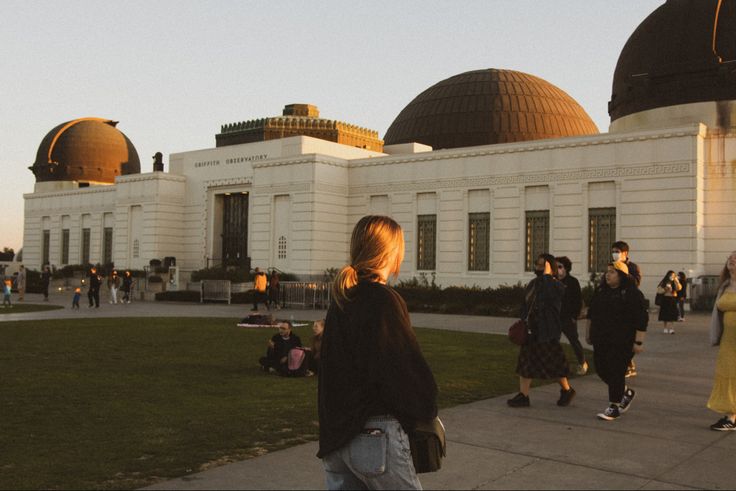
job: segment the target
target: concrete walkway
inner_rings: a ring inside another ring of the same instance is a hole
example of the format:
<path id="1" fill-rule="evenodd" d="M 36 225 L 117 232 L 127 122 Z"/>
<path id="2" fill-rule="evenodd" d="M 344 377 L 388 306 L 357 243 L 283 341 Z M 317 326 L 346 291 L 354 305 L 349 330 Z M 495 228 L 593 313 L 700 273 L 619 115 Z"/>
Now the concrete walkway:
<path id="1" fill-rule="evenodd" d="M 557 408 L 558 386 L 551 385 L 531 390 L 531 408 L 512 409 L 507 406 L 505 396 L 443 410 L 441 416 L 447 428 L 448 455 L 440 472 L 420 476 L 425 489 L 729 489 L 736 487 L 736 475 L 733 471 L 736 436 L 707 429 L 719 416 L 704 407 L 710 393 L 717 349 L 708 346 L 707 315 L 690 313 L 685 322 L 677 323 L 675 335 L 664 335 L 654 315 L 645 345 L 646 352 L 636 358 L 640 376 L 631 380 L 637 396 L 630 410 L 615 422 L 598 421 L 594 415 L 607 406 L 607 388 L 595 375 L 574 379 L 573 384 L 579 394 L 569 408 Z M 154 485 L 148 489 L 324 489 L 323 473 L 320 461 L 315 458 L 317 443 L 309 443 L 292 448 Z M 0 321 L 98 316 L 174 316 L 239 317 L 245 315 L 249 306 L 201 305 L 144 302 L 128 305 L 103 305 L 98 309 L 72 311 L 68 309 L 37 313 L 0 315 Z M 510 320 L 500 318 L 414 314 L 411 319 L 416 326 L 468 331 L 504 333 Z M 280 311 L 281 316 L 309 320 L 324 317 L 324 311 Z M 67 303 L 66 295 L 59 297 L 52 295 L 51 303 Z M 28 302 L 39 301 L 32 295 L 27 295 Z"/>

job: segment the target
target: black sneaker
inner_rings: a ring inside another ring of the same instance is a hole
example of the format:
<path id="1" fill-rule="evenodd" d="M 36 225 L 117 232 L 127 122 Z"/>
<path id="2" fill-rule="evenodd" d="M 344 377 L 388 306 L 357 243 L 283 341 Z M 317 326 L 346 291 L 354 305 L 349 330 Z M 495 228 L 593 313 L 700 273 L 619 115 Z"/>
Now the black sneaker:
<path id="1" fill-rule="evenodd" d="M 560 397 L 557 402 L 557 406 L 568 406 L 575 396 L 576 394 L 575 390 L 571 387 L 570 389 L 566 391 L 563 389 L 560 390 Z"/>
<path id="2" fill-rule="evenodd" d="M 622 398 L 620 408 L 620 413 L 623 413 L 627 411 L 636 394 L 634 390 L 630 388 L 627 388 Z"/>
<path id="3" fill-rule="evenodd" d="M 521 393 L 519 393 L 511 399 L 507 400 L 507 404 L 511 407 L 530 407 L 530 401 L 529 397 Z"/>
<path id="4" fill-rule="evenodd" d="M 728 417 L 724 417 L 709 427 L 716 431 L 732 431 L 736 430 L 736 423 L 732 422 Z"/>
<path id="5" fill-rule="evenodd" d="M 611 404 L 604 412 L 596 414 L 599 419 L 609 421 L 614 420 L 620 417 L 620 413 L 619 406 L 615 404 Z"/>

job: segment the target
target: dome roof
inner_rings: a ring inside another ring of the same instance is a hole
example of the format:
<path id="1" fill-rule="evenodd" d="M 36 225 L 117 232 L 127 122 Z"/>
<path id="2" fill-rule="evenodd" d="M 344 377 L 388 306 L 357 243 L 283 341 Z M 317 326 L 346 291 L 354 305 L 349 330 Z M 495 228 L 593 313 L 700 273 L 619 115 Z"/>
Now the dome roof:
<path id="1" fill-rule="evenodd" d="M 612 121 L 627 115 L 645 110 L 688 103 L 736 99 L 736 0 L 669 0 L 645 19 L 630 37 L 621 52 L 614 74 L 611 100 L 608 108 Z"/>
<path id="2" fill-rule="evenodd" d="M 390 126 L 384 138 L 386 145 L 415 142 L 429 145 L 436 149 L 461 147 L 591 134 L 598 134 L 598 129 L 582 107 L 564 91 L 540 78 L 514 70 L 484 69 L 459 74 L 437 83 L 420 94 L 403 109 Z"/>
<path id="3" fill-rule="evenodd" d="M 140 173 L 140 162 L 136 149 L 127 137 L 116 128 L 117 122 L 105 119 L 88 117 L 66 122 L 57 126 L 46 135 L 39 146 L 34 164 L 30 168 L 36 177 L 36 182 L 51 181 L 77 181 L 103 183 L 114 183 L 115 176 Z"/>

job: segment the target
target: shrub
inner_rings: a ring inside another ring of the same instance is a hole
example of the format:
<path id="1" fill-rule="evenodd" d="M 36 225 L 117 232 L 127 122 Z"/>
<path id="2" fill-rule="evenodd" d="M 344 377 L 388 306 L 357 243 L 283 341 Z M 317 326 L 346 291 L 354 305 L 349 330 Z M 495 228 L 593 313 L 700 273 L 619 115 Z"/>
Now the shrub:
<path id="1" fill-rule="evenodd" d="M 395 288 L 406 301 L 408 309 L 413 312 L 421 312 L 459 314 L 499 316 L 517 316 L 524 298 L 524 287 L 519 283 L 513 286 L 503 285 L 496 288 L 464 287 L 451 286 L 443 289 L 425 278 L 421 280 L 414 279 L 400 282 Z"/>
<path id="2" fill-rule="evenodd" d="M 157 275 L 153 275 L 149 277 L 148 278 L 148 282 L 151 283 L 163 283 L 163 278 Z"/>
<path id="3" fill-rule="evenodd" d="M 200 302 L 200 292 L 196 291 L 190 291 L 184 290 L 182 291 L 172 291 L 160 292 L 155 294 L 155 301 L 167 301 L 190 302 Z"/>

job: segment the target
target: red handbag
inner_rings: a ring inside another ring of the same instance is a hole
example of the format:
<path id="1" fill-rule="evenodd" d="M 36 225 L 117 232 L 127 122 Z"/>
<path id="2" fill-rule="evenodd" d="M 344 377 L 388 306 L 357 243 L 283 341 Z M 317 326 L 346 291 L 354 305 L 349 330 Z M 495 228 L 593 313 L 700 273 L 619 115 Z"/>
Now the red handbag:
<path id="1" fill-rule="evenodd" d="M 513 324 L 509 327 L 508 332 L 508 337 L 511 342 L 517 345 L 521 346 L 526 344 L 529 335 L 527 323 L 523 319 L 519 319 Z"/>

